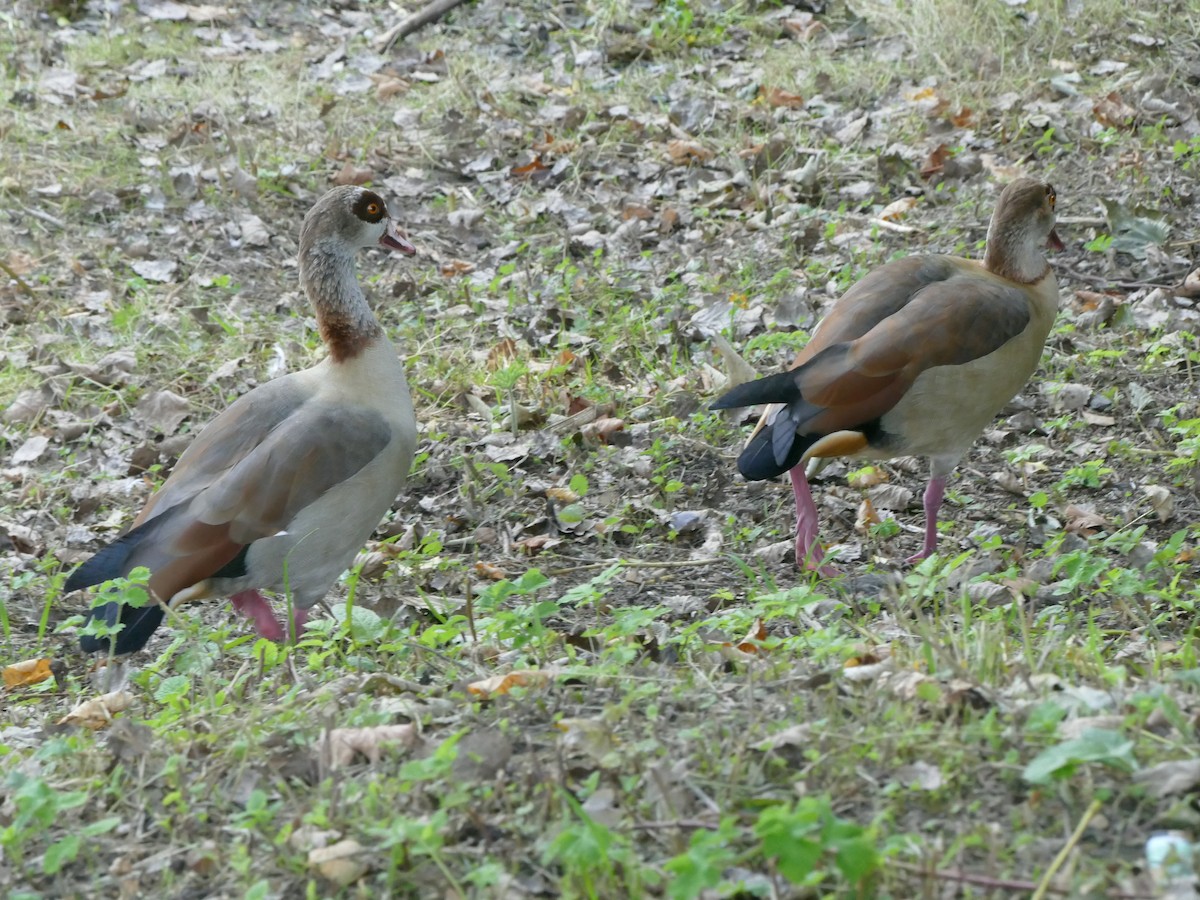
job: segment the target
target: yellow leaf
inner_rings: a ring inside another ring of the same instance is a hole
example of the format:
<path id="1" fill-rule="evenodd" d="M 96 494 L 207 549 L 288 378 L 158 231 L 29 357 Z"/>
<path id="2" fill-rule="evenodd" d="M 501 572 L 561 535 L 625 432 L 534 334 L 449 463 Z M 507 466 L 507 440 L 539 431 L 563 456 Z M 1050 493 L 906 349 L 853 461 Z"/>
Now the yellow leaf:
<path id="1" fill-rule="evenodd" d="M 47 658 L 35 658 L 12 664 L 5 667 L 2 672 L 4 684 L 10 688 L 36 684 L 51 677 L 51 660 Z"/>
<path id="2" fill-rule="evenodd" d="M 548 684 L 552 676 L 557 673 L 552 670 L 520 670 L 495 676 L 467 685 L 467 691 L 475 696 L 484 697 L 500 696 L 506 694 L 516 687 L 543 687 Z"/>

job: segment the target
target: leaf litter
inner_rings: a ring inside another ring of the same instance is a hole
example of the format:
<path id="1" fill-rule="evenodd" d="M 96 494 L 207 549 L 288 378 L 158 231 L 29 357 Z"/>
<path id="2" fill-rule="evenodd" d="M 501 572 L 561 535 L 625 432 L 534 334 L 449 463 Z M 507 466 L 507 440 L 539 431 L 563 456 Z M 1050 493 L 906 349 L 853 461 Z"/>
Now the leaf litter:
<path id="1" fill-rule="evenodd" d="M 673 43 L 662 17 L 636 6 L 610 28 L 581 9 L 479 4 L 380 55 L 368 39 L 389 26 L 384 10 L 274 8 L 260 16 L 225 7 L 146 2 L 113 15 L 135 55 L 90 63 L 75 49 L 108 26 L 93 12 L 51 23 L 33 50 L 15 50 L 6 137 L 42 106 L 55 110 L 37 133 L 51 171 L 6 173 L 5 188 L 31 213 L 1 226 L 9 254 L 0 299 L 9 330 L 0 355 L 19 376 L 5 412 L 5 570 L 13 635 L 37 635 L 43 599 L 39 567 L 82 550 L 129 519 L 153 484 L 132 469 L 168 471 L 198 425 L 254 384 L 316 359 L 290 259 L 299 214 L 331 182 L 380 184 L 434 264 L 423 270 L 373 256 L 361 264 L 377 306 L 405 352 L 418 403 L 424 460 L 367 553 L 355 599 L 432 638 L 447 617 L 540 612 L 477 655 L 456 655 L 467 631 L 443 645 L 389 651 L 385 681 L 352 685 L 288 722 L 288 702 L 253 686 L 227 630 L 220 670 L 257 729 L 269 718 L 285 743 L 339 733 L 338 778 L 351 787 L 406 763 L 416 708 L 425 740 L 502 723 L 511 751 L 482 749 L 493 777 L 554 786 L 538 798 L 581 797 L 587 813 L 658 861 L 663 851 L 635 827 L 746 809 L 734 784 L 776 801 L 800 786 L 839 795 L 839 813 L 866 823 L 887 806 L 879 783 L 911 784 L 935 799 L 959 783 L 920 731 L 935 722 L 980 775 L 978 829 L 1017 810 L 1034 829 L 1073 810 L 1038 807 L 981 752 L 950 725 L 994 704 L 1013 754 L 1042 780 L 1074 776 L 1123 792 L 1128 766 L 1186 764 L 1126 751 L 1138 728 L 1041 729 L 1048 708 L 1143 710 L 1147 691 L 1189 712 L 1198 708 L 1184 666 L 1160 637 L 1185 638 L 1181 613 L 1159 594 L 1172 559 L 1194 585 L 1193 536 L 1173 537 L 1197 516 L 1188 429 L 1195 312 L 1192 190 L 1180 167 L 1196 160 L 1196 95 L 1161 73 L 1187 61 L 1145 21 L 1125 34 L 1071 24 L 1089 51 L 1067 65 L 1038 60 L 1031 84 L 964 92 L 955 78 L 900 68 L 913 42 L 873 8 L 862 18 L 814 3 L 750 13 L 739 22 L 700 10 L 702 44 Z M 846 566 L 899 574 L 860 592 L 822 585 L 822 614 L 735 615 L 760 597 L 736 566 L 681 566 L 729 550 L 779 587 L 804 591 L 791 559 L 786 486 L 741 484 L 729 459 L 743 437 L 731 428 L 712 434 L 693 414 L 724 385 L 750 376 L 713 343 L 724 339 L 751 372 L 776 371 L 799 347 L 771 341 L 797 325 L 801 339 L 853 276 L 901 251 L 972 252 L 998 179 L 1050 171 L 1074 245 L 1055 261 L 1063 289 L 1094 288 L 1111 306 L 1067 311 L 1046 355 L 1046 379 L 1084 387 L 1079 399 L 1032 385 L 970 454 L 942 538 L 971 558 L 948 575 L 897 566 L 917 538 L 884 535 L 878 510 L 912 522 L 914 472 L 890 462 L 878 483 L 843 487 L 846 468 L 830 467 L 815 488 Z M 483 814 L 451 808 L 441 832 L 459 848 L 490 839 L 526 883 L 565 866 L 519 848 L 548 827 L 498 805 Z M 309 867 L 338 886 L 386 875 L 388 855 L 366 825 L 344 815 Z M 956 605 L 967 597 L 979 615 L 1001 602 L 1062 636 L 1033 665 L 1004 637 L 970 646 Z M 64 160 L 116 111 L 127 124 L 134 166 L 119 178 L 77 178 Z M 241 735 L 217 717 L 187 738 L 191 763 L 220 778 Z M 1099 673 L 1065 611 L 1094 592 L 1098 632 L 1128 654 Z M 286 70 L 291 91 L 224 98 L 226 64 Z M 835 723 L 907 716 L 856 769 L 835 763 L 858 738 Z M 815 751 L 774 776 L 731 771 L 726 761 L 775 737 L 784 761 L 799 747 Z M 25 689 L 4 713 L 17 723 L 63 714 L 77 699 Z M 584 592 L 588 600 L 553 603 L 616 557 L 662 565 Z M 106 694 L 70 720 L 93 728 L 129 721 L 131 709 Z M 898 67 L 868 90 L 836 69 L 864 53 Z M 207 892 L 250 887 L 198 858 L 184 877 Z M 141 53 L 162 39 L 165 21 L 196 37 L 200 53 Z M 833 640 L 847 617 L 890 652 L 858 653 Z M 491 602 L 534 565 L 553 574 L 552 587 Z M 365 643 L 385 625 L 350 614 L 331 620 Z M 277 883 L 303 891 L 303 877 L 254 848 Z M 189 641 L 227 627 L 222 603 L 211 603 Z M 415 819 L 439 812 L 417 789 L 395 802 Z M 1008 860 L 1029 873 L 1054 854 L 1031 846 Z M 812 65 L 779 67 L 764 33 Z M 1173 711 L 1159 733 L 1182 749 L 1189 734 Z M 65 222 L 88 238 L 65 251 L 54 242 Z M 690 653 L 689 630 L 715 617 L 704 647 Z M 1156 807 L 1130 825 L 1139 836 L 1169 812 Z M 173 87 L 199 77 L 205 95 L 170 98 Z M 1191 789 L 1162 768 L 1163 797 Z M 583 662 L 603 674 L 578 684 L 567 674 Z M 989 857 L 966 848 L 955 864 L 988 866 Z M 145 885 L 171 863 L 140 860 Z M 75 666 L 69 631 L 49 640 Z M 554 493 L 586 468 L 587 490 Z M 624 87 L 666 72 L 672 75 L 650 91 Z M 61 600 L 51 619 L 81 611 L 81 600 Z M 487 82 L 463 77 L 483 53 Z M 1033 35 L 1039 25 L 1023 15 L 1006 26 Z M 348 663 L 331 658 L 315 677 L 326 680 Z M 1089 460 L 1113 470 L 1090 487 Z M 641 682 L 654 687 L 652 702 L 625 692 Z M 139 686 L 136 702 L 170 708 Z M 941 813 L 933 798 L 908 820 Z M 273 797 L 292 791 L 263 772 Z M 1161 122 L 1163 142 L 1138 139 Z M 1145 558 L 1150 575 L 1126 590 Z M 624 622 L 651 609 L 655 624 Z M 555 769 L 559 748 L 577 767 Z"/>

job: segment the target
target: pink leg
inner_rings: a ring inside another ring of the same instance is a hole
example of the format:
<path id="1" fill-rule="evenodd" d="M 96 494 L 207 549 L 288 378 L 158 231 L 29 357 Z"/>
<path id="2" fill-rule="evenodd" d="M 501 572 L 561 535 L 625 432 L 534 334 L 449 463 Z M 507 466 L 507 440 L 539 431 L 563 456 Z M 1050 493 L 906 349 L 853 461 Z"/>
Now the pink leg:
<path id="1" fill-rule="evenodd" d="M 937 527 L 937 516 L 943 501 L 947 478 L 943 477 L 931 477 L 923 497 L 923 503 L 926 520 L 924 542 L 922 550 L 918 553 L 908 558 L 905 562 L 912 563 L 920 561 L 935 552 L 938 538 Z"/>
<path id="2" fill-rule="evenodd" d="M 837 570 L 827 566 L 821 566 L 824 556 L 819 540 L 818 514 L 804 469 L 805 464 L 801 463 L 790 470 L 789 475 L 791 479 L 797 514 L 795 553 L 797 567 L 817 571 L 823 576 L 830 577 L 837 575 Z"/>
<path id="3" fill-rule="evenodd" d="M 247 590 L 234 595 L 230 598 L 234 607 L 241 613 L 254 621 L 256 629 L 260 635 L 276 642 L 282 642 L 288 637 L 284 627 L 276 617 L 268 601 L 257 590 Z"/>
<path id="4" fill-rule="evenodd" d="M 289 636 L 291 640 L 298 640 L 303 633 L 308 614 L 308 610 L 295 604 L 292 610 L 292 617 L 291 621 L 292 627 L 292 634 Z"/>

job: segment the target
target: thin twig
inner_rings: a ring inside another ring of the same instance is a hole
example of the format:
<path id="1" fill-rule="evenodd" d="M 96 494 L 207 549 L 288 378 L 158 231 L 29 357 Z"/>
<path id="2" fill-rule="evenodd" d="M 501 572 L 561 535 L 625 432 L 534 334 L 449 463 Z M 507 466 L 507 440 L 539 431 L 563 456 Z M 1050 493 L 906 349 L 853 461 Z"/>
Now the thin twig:
<path id="1" fill-rule="evenodd" d="M 719 830 L 719 823 L 693 819 L 679 819 L 675 820 L 638 822 L 630 826 L 633 830 L 685 829 Z"/>
<path id="2" fill-rule="evenodd" d="M 1102 276 L 1093 276 L 1068 267 L 1059 265 L 1054 267 L 1064 274 L 1078 280 L 1084 281 L 1098 288 L 1112 288 L 1127 289 L 1156 288 L 1164 290 L 1176 290 L 1180 285 L 1181 279 L 1187 275 L 1189 270 L 1184 270 L 1177 273 L 1171 273 L 1168 277 L 1176 280 L 1170 284 L 1142 281 L 1112 281 Z"/>
<path id="3" fill-rule="evenodd" d="M 428 24 L 435 21 L 466 0 L 433 0 L 411 16 L 403 20 L 379 38 L 378 43 L 384 52 L 388 51 L 396 41 L 418 30 Z"/>
<path id="4" fill-rule="evenodd" d="M 1084 813 L 1070 837 L 1043 874 L 1037 887 L 1030 900 L 1042 900 L 1051 888 L 1050 883 L 1053 877 L 1062 866 L 1072 851 L 1077 845 L 1090 821 L 1102 809 L 1102 802 L 1098 798 L 1092 802 Z"/>
<path id="5" fill-rule="evenodd" d="M 21 205 L 21 209 L 26 213 L 38 219 L 54 226 L 60 229 L 66 229 L 66 223 L 50 214 L 37 209 Z"/>
<path id="6" fill-rule="evenodd" d="M 0 269 L 12 279 L 16 283 L 17 287 L 22 293 L 31 298 L 35 297 L 34 291 L 15 271 L 2 261 L 0 261 Z"/>
<path id="7" fill-rule="evenodd" d="M 1027 880 L 998 878 L 951 869 L 937 869 L 889 859 L 886 866 L 930 878 L 978 886 L 996 890 L 1007 890 L 1017 892 L 1030 892 L 1038 888 L 1035 883 Z M 1136 894 L 1116 892 L 1108 895 L 1113 900 L 1155 900 L 1154 895 Z M 1068 890 L 1050 886 L 1047 891 L 1057 894 L 1069 894 Z"/>

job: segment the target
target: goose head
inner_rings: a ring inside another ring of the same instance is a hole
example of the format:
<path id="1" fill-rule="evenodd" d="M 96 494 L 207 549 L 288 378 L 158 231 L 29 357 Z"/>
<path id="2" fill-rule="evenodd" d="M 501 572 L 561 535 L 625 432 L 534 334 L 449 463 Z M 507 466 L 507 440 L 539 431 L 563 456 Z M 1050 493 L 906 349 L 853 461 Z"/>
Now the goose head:
<path id="1" fill-rule="evenodd" d="M 308 248 L 316 248 L 340 256 L 353 256 L 357 250 L 375 245 L 379 245 L 406 255 L 415 255 L 416 249 L 388 212 L 386 203 L 376 192 L 362 187 L 349 185 L 334 188 L 326 193 L 306 214 L 301 227 L 300 242 L 302 253 Z"/>

